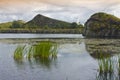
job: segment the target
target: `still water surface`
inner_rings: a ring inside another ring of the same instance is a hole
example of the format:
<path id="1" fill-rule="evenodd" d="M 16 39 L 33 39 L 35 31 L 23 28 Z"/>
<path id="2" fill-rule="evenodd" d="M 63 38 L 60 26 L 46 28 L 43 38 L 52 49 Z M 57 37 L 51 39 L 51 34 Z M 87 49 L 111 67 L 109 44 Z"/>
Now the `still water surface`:
<path id="1" fill-rule="evenodd" d="M 30 62 L 25 60 L 24 62 L 20 62 L 20 63 L 15 61 L 13 57 L 14 52 L 17 46 L 21 44 L 15 43 L 17 44 L 0 43 L 0 80 L 95 80 L 96 75 L 97 63 L 88 53 L 86 50 L 84 42 L 79 42 L 81 43 L 72 43 L 60 44 L 59 48 L 58 49 L 58 55 L 57 59 L 51 62 L 52 61 L 42 62 L 42 63 L 38 61 L 37 62 L 35 61 Z M 23 42 L 22 44 L 23 45 Z"/>
<path id="2" fill-rule="evenodd" d="M 82 34 L 0 34 L 0 38 L 83 38 Z"/>
<path id="3" fill-rule="evenodd" d="M 16 40 L 11 39 L 14 40 L 10 43 L 6 42 L 3 40 L 0 41 L 0 80 L 99 80 L 97 79 L 96 79 L 98 72 L 98 63 L 96 58 L 97 57 L 89 54 L 92 53 L 97 49 L 101 49 L 102 51 L 104 47 L 104 53 L 106 49 L 110 50 L 114 50 L 114 52 L 116 51 L 117 53 L 120 49 L 120 45 L 119 44 L 120 40 L 102 40 L 98 39 L 94 40 L 83 40 L 79 39 L 79 40 L 75 42 L 74 40 L 75 39 L 69 39 L 67 40 L 68 42 L 63 43 L 62 40 L 59 42 L 57 58 L 54 61 L 48 60 L 42 62 L 40 61 L 31 61 L 25 60 L 22 62 L 15 61 L 13 57 L 15 49 L 20 45 L 25 45 L 34 43 L 35 41 L 30 42 L 30 40 L 28 44 L 27 42 L 16 43 L 18 39 Z M 20 38 L 18 35 L 22 35 L 24 34 L 14 34 L 17 36 L 13 36 L 11 33 L 8 37 L 7 34 L 0 34 L 1 35 L 0 37 L 3 38 Z M 25 38 L 38 38 L 41 37 L 41 35 L 37 34 L 32 34 L 32 36 L 29 36 Z M 46 35 L 46 37 L 49 37 L 51 35 L 52 37 L 56 37 L 51 34 L 50 35 Z M 22 38 L 23 38 L 26 36 L 31 34 L 25 34 L 25 36 L 23 37 L 24 36 L 20 37 Z M 79 37 L 75 35 L 71 37 Z M 74 43 L 70 42 L 71 41 L 69 40 L 74 41 Z M 104 79 L 98 79 L 101 80 L 106 80 Z M 44 38 L 45 36 L 44 34 L 44 36 L 42 35 Z M 61 36 L 63 37 L 67 36 L 65 35 L 66 36 Z M 2 36 L 5 35 L 7 36 Z M 34 36 L 35 35 L 37 36 Z M 80 35 L 79 36 L 80 38 Z M 115 50 L 114 49 L 115 47 Z"/>

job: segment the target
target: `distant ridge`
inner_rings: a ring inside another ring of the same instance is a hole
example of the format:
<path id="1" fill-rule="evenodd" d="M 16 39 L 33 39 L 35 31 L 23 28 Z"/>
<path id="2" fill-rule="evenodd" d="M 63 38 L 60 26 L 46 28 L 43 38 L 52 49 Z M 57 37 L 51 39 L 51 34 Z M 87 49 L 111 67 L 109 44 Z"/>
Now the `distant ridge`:
<path id="1" fill-rule="evenodd" d="M 40 28 L 45 27 L 56 28 L 60 28 L 64 27 L 69 28 L 71 27 L 71 23 L 67 22 L 54 19 L 44 16 L 40 14 L 37 15 L 31 20 L 26 23 L 25 26 L 34 27 L 42 27 Z"/>
<path id="2" fill-rule="evenodd" d="M 62 34 L 60 33 L 71 34 L 69 33 L 73 34 L 77 34 L 79 33 L 81 34 L 83 30 L 84 26 L 83 28 L 83 25 L 76 25 L 78 24 L 74 22 L 72 23 L 67 22 L 59 20 L 54 19 L 44 16 L 40 14 L 37 15 L 31 20 L 27 22 L 20 20 L 9 22 L 5 23 L 1 23 L 0 26 L 0 33 L 42 33 L 40 34 L 45 33 L 43 34 L 50 33 L 55 34 L 57 33 Z"/>

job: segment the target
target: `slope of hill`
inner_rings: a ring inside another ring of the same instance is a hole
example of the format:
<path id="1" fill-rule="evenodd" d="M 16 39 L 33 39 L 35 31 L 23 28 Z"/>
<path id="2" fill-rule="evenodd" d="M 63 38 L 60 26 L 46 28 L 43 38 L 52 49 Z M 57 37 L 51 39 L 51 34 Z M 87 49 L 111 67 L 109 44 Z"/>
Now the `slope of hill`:
<path id="1" fill-rule="evenodd" d="M 31 20 L 27 22 L 20 20 L 11 22 L 3 23 L 0 24 L 0 32 L 3 33 L 75 33 L 79 34 L 77 33 L 82 33 L 83 29 L 83 25 L 77 25 L 75 22 L 71 23 L 67 22 L 54 19 L 38 14 L 37 16 L 36 16 Z"/>
<path id="2" fill-rule="evenodd" d="M 16 21 L 3 23 L 0 24 L 0 28 L 2 29 L 7 28 L 19 28 L 23 26 L 24 23 L 25 25 L 25 21 L 19 20 Z"/>
<path id="3" fill-rule="evenodd" d="M 38 14 L 38 15 L 34 17 L 31 21 L 28 22 L 23 26 L 28 27 L 32 27 L 35 28 L 33 27 L 46 28 L 72 28 L 71 25 L 71 23 L 66 22 L 54 19 L 48 17 Z"/>
<path id="4" fill-rule="evenodd" d="M 87 20 L 87 22 L 85 24 L 85 28 L 84 35 L 87 37 L 109 37 L 113 38 L 116 37 L 120 37 L 120 19 L 116 17 L 113 15 L 105 13 L 97 13 L 93 15 Z"/>
<path id="5" fill-rule="evenodd" d="M 10 28 L 8 27 L 12 26 L 12 22 L 7 22 L 5 23 L 0 23 L 0 28 Z"/>

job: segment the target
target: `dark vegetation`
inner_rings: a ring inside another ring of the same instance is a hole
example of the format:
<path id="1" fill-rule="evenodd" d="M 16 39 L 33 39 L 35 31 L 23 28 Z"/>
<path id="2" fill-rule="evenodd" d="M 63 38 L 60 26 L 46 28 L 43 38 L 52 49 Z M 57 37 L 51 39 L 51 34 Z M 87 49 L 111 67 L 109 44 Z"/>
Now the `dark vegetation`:
<path id="1" fill-rule="evenodd" d="M 54 19 L 44 16 L 39 14 L 36 16 L 31 20 L 27 22 L 25 22 L 21 20 L 11 22 L 3 23 L 0 24 L 0 32 L 3 33 L 75 33 L 79 34 L 83 33 L 83 35 L 87 37 L 91 37 L 106 38 L 106 37 L 111 38 L 119 38 L 120 36 L 120 19 L 116 17 L 113 15 L 105 13 L 100 12 L 100 13 L 93 14 L 87 21 L 84 26 L 81 24 L 78 25 L 78 24 L 74 22 L 72 23 L 67 22 Z"/>
<path id="2" fill-rule="evenodd" d="M 84 35 L 87 37 L 120 37 L 120 19 L 118 18 L 113 15 L 104 13 L 97 13 L 93 15 L 87 20 L 87 22 L 85 24 L 85 28 Z"/>
<path id="3" fill-rule="evenodd" d="M 82 33 L 84 27 L 81 24 L 79 25 L 76 23 L 75 22 L 71 23 L 63 21 L 57 20 L 43 16 L 43 15 L 38 14 L 37 16 L 36 16 L 31 20 L 27 22 L 20 20 L 11 22 L 3 23 L 0 24 L 0 32 L 3 33 Z"/>
<path id="4" fill-rule="evenodd" d="M 31 63 L 31 64 L 35 62 L 36 63 L 38 63 L 42 65 L 43 66 L 50 68 L 52 62 L 55 62 L 57 58 L 57 52 L 58 54 L 57 48 L 58 50 L 58 46 L 55 42 L 47 41 L 43 41 L 39 42 L 34 43 L 36 44 L 26 45 L 19 45 L 16 49 L 13 56 L 15 61 L 15 62 L 20 63 L 24 63 L 25 60 Z"/>

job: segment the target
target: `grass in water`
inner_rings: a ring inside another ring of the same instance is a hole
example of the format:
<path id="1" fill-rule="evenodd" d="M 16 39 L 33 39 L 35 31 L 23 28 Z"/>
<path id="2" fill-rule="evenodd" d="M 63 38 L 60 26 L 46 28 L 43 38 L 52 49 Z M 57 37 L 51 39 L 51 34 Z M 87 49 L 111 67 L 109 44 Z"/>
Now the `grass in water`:
<path id="1" fill-rule="evenodd" d="M 57 44 L 49 41 L 42 41 L 33 45 L 27 46 L 23 45 L 25 46 L 18 46 L 15 51 L 14 54 L 14 59 L 17 60 L 21 60 L 25 57 L 24 56 L 28 59 L 32 59 L 32 58 L 36 59 L 41 58 L 52 59 L 57 57 Z"/>
<path id="2" fill-rule="evenodd" d="M 118 59 L 117 62 L 118 60 L 117 64 L 118 70 L 118 74 L 120 74 L 120 55 L 117 56 Z"/>
<path id="3" fill-rule="evenodd" d="M 99 72 L 102 73 L 112 73 L 113 71 L 113 67 L 114 69 L 112 59 L 110 58 L 106 58 L 108 59 L 102 59 L 98 61 L 99 68 Z"/>
<path id="4" fill-rule="evenodd" d="M 25 46 L 18 46 L 15 51 L 14 54 L 14 59 L 17 60 L 21 60 L 22 61 L 24 57 L 23 53 Z"/>
<path id="5" fill-rule="evenodd" d="M 56 57 L 57 49 L 57 45 L 55 43 L 49 42 L 41 42 L 37 44 L 32 46 L 31 49 L 32 49 L 29 54 L 32 54 L 28 57 L 30 58 L 31 56 L 35 58 L 41 58 L 39 57 L 45 58 Z"/>
<path id="6" fill-rule="evenodd" d="M 106 57 L 105 59 L 104 54 L 103 56 L 101 52 L 99 55 L 100 58 L 98 59 L 99 73 L 112 73 L 114 68 L 113 62 L 111 57 Z"/>

